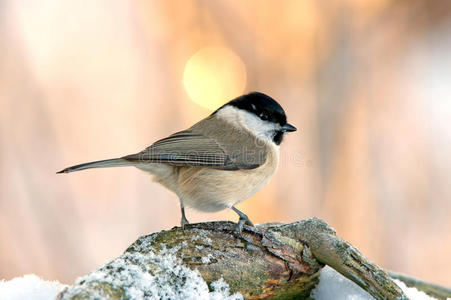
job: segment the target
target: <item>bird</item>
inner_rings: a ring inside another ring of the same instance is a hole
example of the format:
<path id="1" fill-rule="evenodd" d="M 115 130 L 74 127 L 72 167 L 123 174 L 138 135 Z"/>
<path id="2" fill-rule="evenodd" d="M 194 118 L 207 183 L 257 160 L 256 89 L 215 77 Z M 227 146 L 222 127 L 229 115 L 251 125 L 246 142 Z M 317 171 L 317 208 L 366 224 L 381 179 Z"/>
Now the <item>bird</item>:
<path id="1" fill-rule="evenodd" d="M 181 212 L 181 226 L 183 230 L 189 222 L 185 214 L 185 207 L 206 212 L 215 212 L 230 208 L 240 216 L 236 229 L 241 234 L 244 225 L 254 226 L 248 216 L 234 206 L 247 199 L 265 186 L 271 179 L 278 167 L 279 161 L 279 147 L 286 133 L 297 131 L 295 127 L 287 122 L 285 111 L 276 100 L 261 92 L 250 92 L 228 102 L 206 117 L 187 129 L 175 133 L 157 141 L 143 151 L 117 158 L 96 161 L 80 164 L 63 169 L 57 173 L 68 173 L 87 169 L 132 166 L 151 174 L 153 180 L 175 193 L 179 197 Z"/>

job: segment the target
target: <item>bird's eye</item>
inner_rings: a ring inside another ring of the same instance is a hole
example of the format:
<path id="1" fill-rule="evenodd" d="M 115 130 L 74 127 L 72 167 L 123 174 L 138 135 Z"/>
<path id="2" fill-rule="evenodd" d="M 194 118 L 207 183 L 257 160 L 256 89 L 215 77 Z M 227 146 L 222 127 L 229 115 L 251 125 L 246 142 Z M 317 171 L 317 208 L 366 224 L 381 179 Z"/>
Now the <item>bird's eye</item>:
<path id="1" fill-rule="evenodd" d="M 260 119 L 265 121 L 268 120 L 268 115 L 264 113 L 260 113 L 259 115 Z"/>

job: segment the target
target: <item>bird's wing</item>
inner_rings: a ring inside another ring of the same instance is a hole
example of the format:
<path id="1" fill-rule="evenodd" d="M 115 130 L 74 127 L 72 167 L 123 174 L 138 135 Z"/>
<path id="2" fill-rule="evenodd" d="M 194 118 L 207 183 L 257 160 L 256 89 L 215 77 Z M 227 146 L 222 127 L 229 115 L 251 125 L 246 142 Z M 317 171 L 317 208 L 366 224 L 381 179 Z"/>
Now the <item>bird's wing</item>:
<path id="1" fill-rule="evenodd" d="M 217 169 L 228 170 L 251 169 L 257 168 L 266 161 L 266 152 L 264 148 L 260 149 L 253 139 L 246 136 L 241 133 L 237 137 L 235 132 L 229 132 L 221 135 L 221 142 L 219 142 L 213 137 L 200 132 L 195 129 L 191 128 L 184 131 L 179 132 L 158 141 L 141 152 L 123 157 L 124 160 L 140 163 L 165 163 L 177 166 L 199 166 Z"/>

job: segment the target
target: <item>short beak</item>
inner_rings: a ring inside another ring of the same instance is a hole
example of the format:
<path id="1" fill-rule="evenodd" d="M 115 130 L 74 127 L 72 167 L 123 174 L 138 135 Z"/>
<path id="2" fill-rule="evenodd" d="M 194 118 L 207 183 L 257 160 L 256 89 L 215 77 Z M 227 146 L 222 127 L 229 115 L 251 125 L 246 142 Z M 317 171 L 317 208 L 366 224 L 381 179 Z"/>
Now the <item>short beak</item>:
<path id="1" fill-rule="evenodd" d="M 286 123 L 288 124 L 283 125 L 282 127 L 282 131 L 287 132 L 293 132 L 297 130 L 295 127 L 290 124 Z"/>

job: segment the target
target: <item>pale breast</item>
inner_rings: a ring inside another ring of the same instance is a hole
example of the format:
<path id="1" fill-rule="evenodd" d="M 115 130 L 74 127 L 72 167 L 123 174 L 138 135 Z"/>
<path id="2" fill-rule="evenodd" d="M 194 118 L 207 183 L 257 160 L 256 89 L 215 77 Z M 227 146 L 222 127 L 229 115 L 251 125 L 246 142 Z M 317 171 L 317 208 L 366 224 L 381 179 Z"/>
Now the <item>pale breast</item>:
<path id="1" fill-rule="evenodd" d="M 206 211 L 210 212 L 222 210 L 230 207 L 249 198 L 267 184 L 277 169 L 279 161 L 279 147 L 271 143 L 267 143 L 268 151 L 267 158 L 264 164 L 258 168 L 247 170 L 228 171 L 198 167 L 180 167 L 178 174 L 178 189 L 177 193 L 184 205 L 202 211 Z"/>

